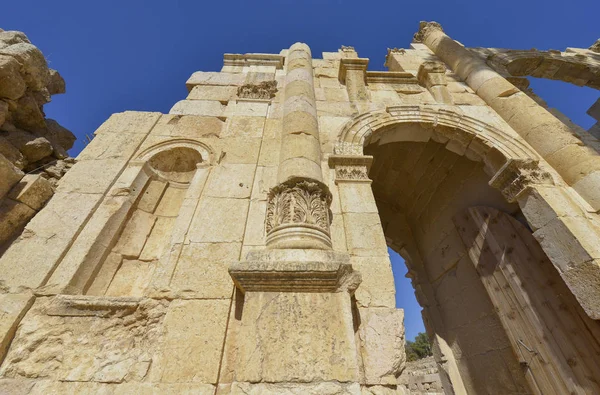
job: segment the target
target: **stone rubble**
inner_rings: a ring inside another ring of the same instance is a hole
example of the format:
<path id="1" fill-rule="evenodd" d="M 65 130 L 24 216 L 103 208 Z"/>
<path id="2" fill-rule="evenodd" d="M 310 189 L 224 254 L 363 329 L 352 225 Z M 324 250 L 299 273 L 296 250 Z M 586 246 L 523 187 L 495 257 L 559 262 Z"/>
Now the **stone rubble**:
<path id="1" fill-rule="evenodd" d="M 52 192 L 38 193 L 33 207 L 30 200 L 23 200 L 18 192 L 9 192 L 10 190 L 54 190 L 59 180 L 75 161 L 66 153 L 73 145 L 75 137 L 70 131 L 61 126 L 54 120 L 44 118 L 43 105 L 49 102 L 51 95 L 65 93 L 65 82 L 58 72 L 48 67 L 46 60 L 40 50 L 32 44 L 24 33 L 16 31 L 4 31 L 0 28 L 0 252 L 7 242 L 17 236 L 26 224 L 52 195 Z M 29 184 L 38 185 L 32 189 Z"/>

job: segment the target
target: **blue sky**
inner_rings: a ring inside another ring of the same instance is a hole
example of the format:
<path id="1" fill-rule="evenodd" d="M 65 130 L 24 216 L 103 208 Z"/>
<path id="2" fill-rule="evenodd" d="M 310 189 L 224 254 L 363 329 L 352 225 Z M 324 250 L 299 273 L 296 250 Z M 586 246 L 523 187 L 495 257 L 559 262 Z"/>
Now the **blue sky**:
<path id="1" fill-rule="evenodd" d="M 421 19 L 439 21 L 450 36 L 468 46 L 517 48 L 562 49 L 569 47 L 589 47 L 600 35 L 598 20 L 600 5 L 599 0 L 561 1 L 474 1 L 347 1 L 343 0 L 253 1 L 61 1 L 35 1 L 21 0 L 3 3 L 0 18 L 0 29 L 24 31 L 46 56 L 51 67 L 57 69 L 66 80 L 67 94 L 53 96 L 53 102 L 45 106 L 46 114 L 74 132 L 79 139 L 71 153 L 74 157 L 84 146 L 84 135 L 90 134 L 115 111 L 135 110 L 167 112 L 174 103 L 186 96 L 185 81 L 193 71 L 218 71 L 222 65 L 222 54 L 254 52 L 275 53 L 297 41 L 308 42 L 315 58 L 323 51 L 335 51 L 342 45 L 353 45 L 361 57 L 371 58 L 370 69 L 382 69 L 387 48 L 408 47 Z M 598 91 L 576 87 L 560 82 L 534 80 L 531 87 L 552 106 L 559 109 L 580 125 L 589 128 L 594 122 L 585 112 L 599 96 Z M 423 327 L 410 282 L 403 277 L 406 271 L 401 259 L 392 256 L 396 279 L 398 306 L 406 309 L 407 338 L 412 339 Z"/>

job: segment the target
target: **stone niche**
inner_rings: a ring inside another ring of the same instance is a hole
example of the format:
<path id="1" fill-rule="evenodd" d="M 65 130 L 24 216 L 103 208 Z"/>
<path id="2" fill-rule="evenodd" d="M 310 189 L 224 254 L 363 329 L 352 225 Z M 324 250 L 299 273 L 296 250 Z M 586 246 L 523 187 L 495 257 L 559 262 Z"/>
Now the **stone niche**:
<path id="1" fill-rule="evenodd" d="M 152 277 L 157 263 L 164 251 L 168 249 L 173 228 L 189 186 L 199 165 L 202 161 L 202 156 L 197 150 L 187 147 L 174 147 L 157 153 L 147 161 L 151 175 L 124 224 L 116 242 L 102 263 L 96 276 L 87 291 L 86 295 L 105 296 L 142 296 Z"/>

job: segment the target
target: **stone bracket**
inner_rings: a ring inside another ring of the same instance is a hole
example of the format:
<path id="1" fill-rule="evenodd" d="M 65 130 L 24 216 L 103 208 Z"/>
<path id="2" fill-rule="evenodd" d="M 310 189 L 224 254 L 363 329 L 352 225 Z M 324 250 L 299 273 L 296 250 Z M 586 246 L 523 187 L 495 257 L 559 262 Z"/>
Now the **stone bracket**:
<path id="1" fill-rule="evenodd" d="M 243 292 L 337 292 L 346 291 L 352 294 L 361 282 L 360 274 L 352 269 L 348 255 L 336 252 L 323 250 L 309 250 L 281 249 L 277 250 L 251 251 L 248 255 L 246 261 L 236 262 L 230 265 L 229 272 L 236 286 Z"/>

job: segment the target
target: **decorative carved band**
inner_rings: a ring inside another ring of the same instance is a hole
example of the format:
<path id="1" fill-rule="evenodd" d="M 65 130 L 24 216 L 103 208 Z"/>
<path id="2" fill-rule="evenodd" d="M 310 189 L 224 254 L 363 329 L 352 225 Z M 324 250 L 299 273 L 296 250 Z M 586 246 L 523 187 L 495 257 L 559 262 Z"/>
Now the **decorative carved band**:
<path id="1" fill-rule="evenodd" d="M 277 81 L 265 81 L 258 84 L 248 84 L 238 87 L 238 97 L 245 99 L 255 99 L 268 100 L 272 99 L 275 95 L 277 91 Z"/>
<path id="2" fill-rule="evenodd" d="M 370 181 L 366 165 L 360 166 L 353 165 L 355 166 L 335 166 L 336 181 L 360 181 L 358 180 Z"/>
<path id="3" fill-rule="evenodd" d="M 529 187 L 536 184 L 548 184 L 553 185 L 554 181 L 551 174 L 539 168 L 538 161 L 528 160 L 524 161 L 514 160 L 509 160 L 494 176 L 490 181 L 489 185 L 499 190 L 504 195 L 508 202 L 515 202 L 520 196 Z"/>
<path id="4" fill-rule="evenodd" d="M 340 181 L 370 182 L 368 174 L 373 158 L 372 156 L 356 155 L 331 155 L 328 160 L 330 168 L 335 168 L 336 183 Z"/>
<path id="5" fill-rule="evenodd" d="M 271 189 L 268 196 L 268 203 L 266 217 L 266 230 L 268 234 L 283 225 L 303 224 L 315 226 L 329 235 L 329 228 L 331 217 L 329 208 L 332 200 L 331 194 L 324 185 L 316 182 L 302 180 L 283 183 Z"/>

